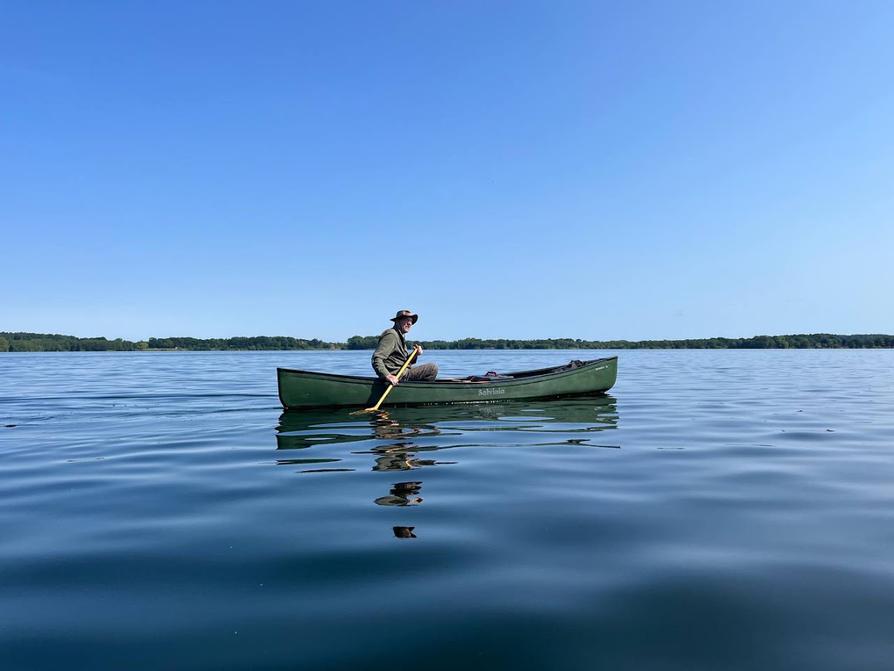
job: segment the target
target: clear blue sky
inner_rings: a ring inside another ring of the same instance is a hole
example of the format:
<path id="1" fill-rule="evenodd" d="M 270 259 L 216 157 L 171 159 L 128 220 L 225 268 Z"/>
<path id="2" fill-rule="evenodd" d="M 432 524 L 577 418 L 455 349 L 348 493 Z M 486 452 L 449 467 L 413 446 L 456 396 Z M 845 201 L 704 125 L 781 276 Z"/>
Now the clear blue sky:
<path id="1" fill-rule="evenodd" d="M 379 332 L 398 308 L 410 307 L 423 315 L 413 334 L 419 338 L 495 337 L 672 338 L 815 332 L 894 332 L 894 2 L 664 2 L 52 2 L 0 0 L 0 329 L 115 337 L 279 335 L 337 340 Z"/>

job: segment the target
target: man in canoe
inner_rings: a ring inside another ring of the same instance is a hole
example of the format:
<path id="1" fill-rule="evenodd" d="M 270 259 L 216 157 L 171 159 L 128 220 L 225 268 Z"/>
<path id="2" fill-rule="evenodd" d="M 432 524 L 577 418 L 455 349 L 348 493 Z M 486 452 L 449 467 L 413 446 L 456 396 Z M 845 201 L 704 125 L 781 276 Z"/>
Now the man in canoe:
<path id="1" fill-rule="evenodd" d="M 405 336 L 418 319 L 418 315 L 409 310 L 400 310 L 392 320 L 394 326 L 386 330 L 380 335 L 377 348 L 372 356 L 372 366 L 378 376 L 383 380 L 393 385 L 398 384 L 397 373 L 410 356 L 406 345 Z M 437 365 L 433 362 L 409 367 L 400 379 L 404 381 L 430 381 L 436 378 L 438 371 Z M 422 354 L 422 347 L 416 345 L 419 351 L 417 358 Z"/>

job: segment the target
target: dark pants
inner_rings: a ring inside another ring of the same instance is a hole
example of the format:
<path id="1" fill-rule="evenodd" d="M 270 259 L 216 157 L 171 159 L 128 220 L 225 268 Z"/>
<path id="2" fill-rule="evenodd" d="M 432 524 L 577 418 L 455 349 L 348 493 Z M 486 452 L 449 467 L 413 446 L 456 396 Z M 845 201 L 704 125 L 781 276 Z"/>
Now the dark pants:
<path id="1" fill-rule="evenodd" d="M 404 374 L 401 379 L 403 381 L 434 381 L 438 373 L 438 366 L 434 363 L 426 363 L 419 365 L 410 367 Z"/>

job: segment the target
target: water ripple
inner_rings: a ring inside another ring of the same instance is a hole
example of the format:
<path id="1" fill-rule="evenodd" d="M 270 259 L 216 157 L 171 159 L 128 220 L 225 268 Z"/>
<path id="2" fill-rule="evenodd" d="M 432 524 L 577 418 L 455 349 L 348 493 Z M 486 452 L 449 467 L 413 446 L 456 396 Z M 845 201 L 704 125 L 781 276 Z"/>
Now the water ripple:
<path id="1" fill-rule="evenodd" d="M 0 355 L 0 641 L 5 669 L 191 669 L 392 668 L 397 660 L 437 670 L 477 664 L 497 668 L 773 669 L 885 669 L 890 657 L 888 614 L 894 607 L 894 488 L 894 355 L 885 351 L 646 351 L 620 353 L 619 381 L 609 396 L 558 401 L 396 409 L 358 418 L 345 411 L 283 413 L 276 402 L 275 366 L 365 374 L 369 352 Z M 447 375 L 543 367 L 581 357 L 579 352 L 430 352 Z"/>

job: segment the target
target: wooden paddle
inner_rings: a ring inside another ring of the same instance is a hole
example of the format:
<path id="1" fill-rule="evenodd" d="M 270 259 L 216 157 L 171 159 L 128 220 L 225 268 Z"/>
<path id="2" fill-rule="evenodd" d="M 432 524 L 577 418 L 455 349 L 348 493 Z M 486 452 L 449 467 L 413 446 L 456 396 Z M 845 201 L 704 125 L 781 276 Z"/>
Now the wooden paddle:
<path id="1" fill-rule="evenodd" d="M 373 412 L 378 411 L 385 399 L 394 387 L 394 384 L 390 384 L 384 392 L 375 406 L 350 413 L 353 415 Z M 408 368 L 413 359 L 419 353 L 419 346 L 415 345 L 412 352 L 396 374 L 396 377 L 399 381 L 401 377 Z"/>

